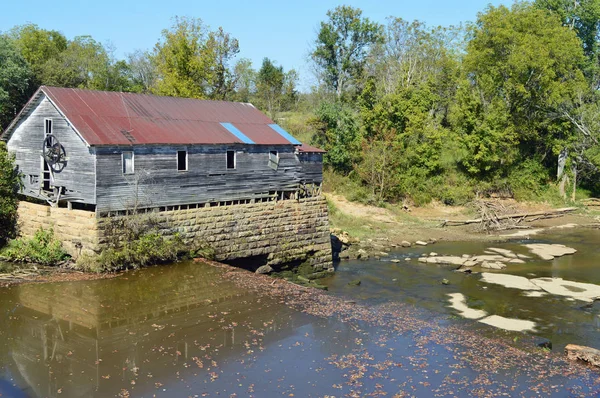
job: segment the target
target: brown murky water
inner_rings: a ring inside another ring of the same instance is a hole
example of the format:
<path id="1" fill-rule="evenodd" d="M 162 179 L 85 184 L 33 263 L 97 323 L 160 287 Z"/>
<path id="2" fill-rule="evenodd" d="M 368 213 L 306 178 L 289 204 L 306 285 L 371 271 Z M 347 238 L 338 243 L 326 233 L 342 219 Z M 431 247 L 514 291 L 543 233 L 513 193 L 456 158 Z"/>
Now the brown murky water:
<path id="1" fill-rule="evenodd" d="M 437 313 L 457 314 L 449 305 L 448 293 L 461 293 L 466 297 L 469 307 L 485 311 L 489 314 L 535 322 L 536 328 L 532 334 L 551 340 L 555 350 L 562 350 L 566 344 L 573 343 L 600 348 L 600 301 L 592 304 L 559 296 L 527 297 L 524 291 L 483 282 L 479 274 L 469 275 L 452 271 L 456 266 L 425 264 L 415 261 L 405 262 L 404 257 L 416 258 L 433 251 L 442 255 L 483 254 L 486 248 L 493 247 L 508 249 L 515 252 L 531 255 L 522 244 L 539 243 L 557 243 L 578 249 L 576 254 L 545 261 L 534 256 L 524 264 L 509 264 L 505 270 L 488 272 L 516 275 L 531 278 L 552 277 L 572 281 L 600 285 L 600 229 L 571 229 L 554 231 L 527 239 L 505 243 L 459 242 L 444 242 L 425 247 L 399 250 L 380 260 L 347 262 L 340 265 L 335 275 L 324 282 L 332 293 L 361 299 L 370 304 L 385 302 L 409 302 Z M 349 286 L 348 281 L 361 279 L 361 286 Z M 439 282 L 444 278 L 450 281 L 450 285 L 443 285 Z M 402 260 L 397 265 L 389 261 L 394 258 Z"/>
<path id="2" fill-rule="evenodd" d="M 546 363 L 500 370 L 487 366 L 475 368 L 463 359 L 461 346 L 439 344 L 428 328 L 404 331 L 357 320 L 343 322 L 336 318 L 317 317 L 292 309 L 281 299 L 259 296 L 239 288 L 223 276 L 223 271 L 207 265 L 191 262 L 133 272 L 115 279 L 97 281 L 23 285 L 0 290 L 0 396 L 4 397 L 207 396 L 303 397 L 388 395 L 395 396 L 499 395 L 503 394 L 528 396 L 539 394 L 547 396 L 596 395 L 600 389 L 598 374 L 583 370 L 577 375 L 555 374 L 545 380 L 539 378 L 546 370 Z M 411 302 L 417 317 L 428 320 L 431 329 L 480 328 L 456 318 L 446 306 L 446 293 L 457 291 L 468 293 L 471 304 L 479 302 L 481 307 L 518 313 L 526 305 L 549 325 L 546 332 L 583 338 L 582 343 L 595 341 L 590 322 L 596 315 L 559 302 L 547 309 L 548 302 L 522 301 L 499 288 L 478 289 L 477 277 L 453 273 L 442 267 L 376 262 L 348 262 L 339 267 L 338 273 L 328 281 L 333 294 L 346 295 L 365 302 L 376 314 L 382 302 Z M 587 271 L 575 271 L 570 259 L 560 259 L 551 271 L 587 275 Z M 581 250 L 585 270 L 599 272 L 587 262 L 599 259 L 599 252 Z M 437 252 L 474 250 L 473 244 L 440 246 L 436 246 Z M 518 271 L 524 273 L 542 273 L 548 265 L 541 263 Z M 565 244 L 588 238 L 577 233 L 560 237 Z M 349 288 L 346 283 L 358 275 L 364 281 L 360 287 Z M 451 286 L 439 285 L 440 276 L 452 280 Z M 553 320 L 556 315 L 572 318 L 562 323 Z M 506 334 L 508 340 L 521 334 Z M 490 327 L 480 326 L 488 334 Z"/>

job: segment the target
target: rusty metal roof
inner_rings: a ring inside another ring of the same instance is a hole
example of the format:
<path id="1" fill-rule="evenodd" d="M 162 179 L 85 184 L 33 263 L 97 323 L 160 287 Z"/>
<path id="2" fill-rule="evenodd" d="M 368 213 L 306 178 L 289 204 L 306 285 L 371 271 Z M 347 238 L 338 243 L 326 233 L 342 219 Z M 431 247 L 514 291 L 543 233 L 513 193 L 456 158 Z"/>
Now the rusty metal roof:
<path id="1" fill-rule="evenodd" d="M 213 101 L 129 93 L 97 91 L 42 86 L 33 98 L 38 97 L 41 90 L 48 97 L 73 125 L 89 145 L 184 144 L 225 144 L 242 143 L 244 142 L 221 124 L 231 124 L 257 145 L 292 145 L 290 141 L 271 127 L 274 122 L 250 104 L 221 101 Z"/>
<path id="2" fill-rule="evenodd" d="M 302 145 L 296 147 L 300 153 L 326 153 L 326 151 L 309 145 L 303 143 Z"/>

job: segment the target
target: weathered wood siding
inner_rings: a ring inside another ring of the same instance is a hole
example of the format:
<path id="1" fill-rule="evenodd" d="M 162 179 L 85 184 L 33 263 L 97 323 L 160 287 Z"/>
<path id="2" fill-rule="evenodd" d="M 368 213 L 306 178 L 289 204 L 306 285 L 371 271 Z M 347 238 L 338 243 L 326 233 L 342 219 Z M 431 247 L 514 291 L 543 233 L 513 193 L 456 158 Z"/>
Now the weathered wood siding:
<path id="1" fill-rule="evenodd" d="M 155 146 L 144 146 L 138 145 L 134 147 L 96 147 L 97 171 L 97 210 L 100 212 L 122 210 L 133 207 L 158 207 L 218 201 L 227 201 L 268 195 L 272 191 L 293 190 L 297 188 L 303 173 L 303 166 L 293 146 L 239 145 Z M 135 173 L 124 175 L 122 171 L 122 154 L 126 151 L 134 151 Z M 188 150 L 188 171 L 177 171 L 177 151 Z M 236 169 L 226 169 L 226 154 L 228 150 L 236 150 Z M 278 151 L 279 165 L 277 171 L 269 167 L 269 151 Z M 311 163 L 312 174 L 321 176 L 320 167 Z"/>
<path id="2" fill-rule="evenodd" d="M 306 183 L 322 183 L 323 179 L 323 157 L 322 153 L 299 153 L 298 157 L 300 164 L 298 172 L 298 178 L 301 182 Z"/>
<path id="3" fill-rule="evenodd" d="M 51 118 L 53 125 L 53 133 L 64 147 L 66 152 L 67 161 L 66 165 L 62 171 L 54 173 L 54 186 L 62 186 L 71 191 L 81 198 L 83 203 L 95 204 L 95 157 L 86 144 L 47 98 L 43 94 L 16 128 L 7 144 L 8 150 L 16 155 L 16 163 L 23 176 L 24 187 L 22 193 L 28 196 L 37 197 L 42 179 L 42 147 L 45 137 L 45 118 Z"/>

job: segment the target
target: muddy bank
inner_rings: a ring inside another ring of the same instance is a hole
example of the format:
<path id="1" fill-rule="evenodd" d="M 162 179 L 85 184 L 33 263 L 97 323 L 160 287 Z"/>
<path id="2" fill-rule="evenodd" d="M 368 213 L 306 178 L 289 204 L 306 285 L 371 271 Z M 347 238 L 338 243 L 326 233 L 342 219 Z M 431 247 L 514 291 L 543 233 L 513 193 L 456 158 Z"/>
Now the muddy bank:
<path id="1" fill-rule="evenodd" d="M 0 273 L 0 288 L 8 287 L 22 284 L 33 283 L 49 283 L 62 282 L 85 281 L 104 279 L 108 279 L 118 277 L 122 273 L 93 273 L 78 271 L 73 269 L 60 267 L 50 267 L 28 264 L 25 266 L 21 266 L 8 272 Z"/>

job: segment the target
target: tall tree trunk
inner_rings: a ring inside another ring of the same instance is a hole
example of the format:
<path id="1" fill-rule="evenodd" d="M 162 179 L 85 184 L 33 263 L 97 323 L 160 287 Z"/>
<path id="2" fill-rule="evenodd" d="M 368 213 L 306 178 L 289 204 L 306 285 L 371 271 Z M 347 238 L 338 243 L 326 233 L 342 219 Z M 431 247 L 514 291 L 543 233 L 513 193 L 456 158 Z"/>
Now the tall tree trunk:
<path id="1" fill-rule="evenodd" d="M 572 197 L 572 201 L 574 201 L 576 200 L 576 196 L 577 178 L 577 166 L 576 162 L 574 162 L 572 167 L 573 179 L 573 186 Z"/>

